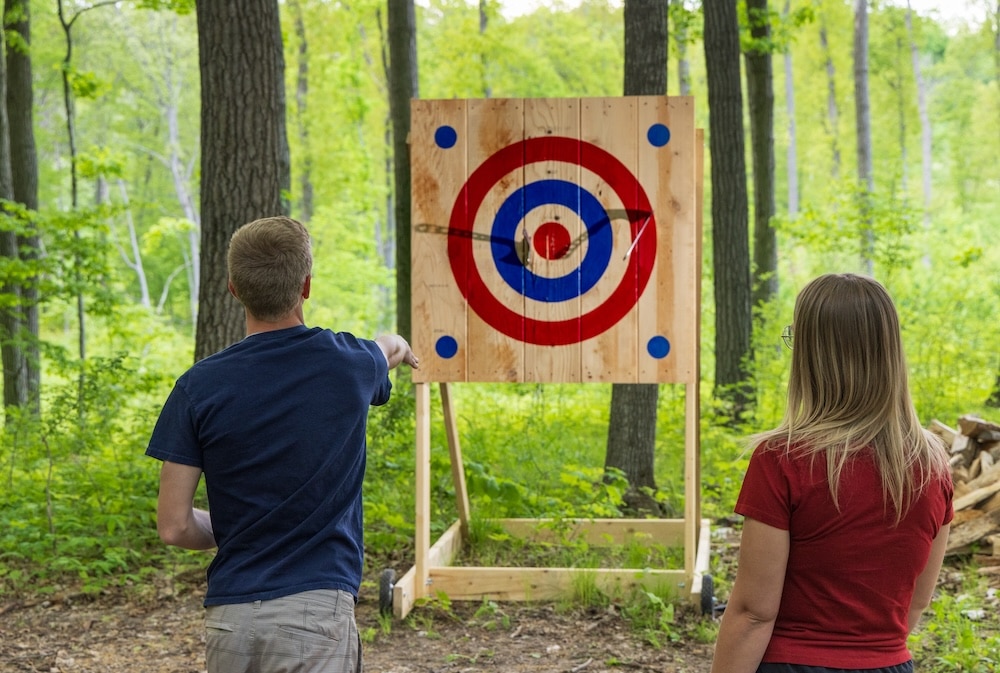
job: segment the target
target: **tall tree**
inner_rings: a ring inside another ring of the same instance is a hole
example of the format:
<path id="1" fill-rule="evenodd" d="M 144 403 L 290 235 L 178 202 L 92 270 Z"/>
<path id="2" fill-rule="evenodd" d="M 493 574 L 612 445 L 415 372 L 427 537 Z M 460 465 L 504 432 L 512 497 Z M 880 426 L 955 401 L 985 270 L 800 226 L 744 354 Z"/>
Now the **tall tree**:
<path id="1" fill-rule="evenodd" d="M 294 32 L 298 42 L 297 57 L 297 71 L 295 91 L 295 117 L 301 151 L 303 155 L 299 178 L 301 192 L 301 201 L 299 205 L 299 219 L 304 223 L 308 223 L 312 217 L 313 204 L 312 166 L 308 122 L 306 115 L 309 90 L 309 54 L 303 9 L 300 0 L 289 0 L 288 6 L 293 16 Z"/>
<path id="2" fill-rule="evenodd" d="M 839 122 L 840 116 L 836 90 L 836 71 L 829 39 L 828 16 L 826 11 L 821 11 L 820 17 L 819 34 L 820 44 L 824 55 L 827 86 L 827 128 L 831 143 L 832 159 L 831 176 L 835 182 L 840 177 L 841 159 L 839 136 Z"/>
<path id="3" fill-rule="evenodd" d="M 660 513 L 660 507 L 651 493 L 656 491 L 654 463 L 658 391 L 657 384 L 613 384 L 605 464 L 605 470 L 620 469 L 627 478 L 629 487 L 625 497 L 626 505 L 635 510 Z M 626 0 L 624 6 L 624 95 L 667 95 L 668 27 L 669 0 Z"/>
<path id="4" fill-rule="evenodd" d="M 753 285 L 752 301 L 754 306 L 762 305 L 778 294 L 777 261 L 777 241 L 772 222 L 775 212 L 774 94 L 773 87 L 771 27 L 767 0 L 746 0 L 750 37 L 745 56 L 749 116 L 751 135 L 754 206 Z"/>
<path id="5" fill-rule="evenodd" d="M 691 65 L 688 56 L 688 48 L 693 40 L 692 29 L 697 13 L 687 8 L 684 0 L 670 0 L 670 17 L 668 21 L 673 27 L 674 38 L 671 45 L 677 53 L 677 69 L 679 92 L 681 96 L 688 96 L 691 91 Z"/>
<path id="6" fill-rule="evenodd" d="M 389 95 L 393 135 L 394 188 L 395 198 L 394 211 L 396 235 L 397 331 L 407 339 L 411 339 L 411 238 L 410 231 L 411 209 L 410 158 L 408 142 L 411 121 L 410 110 L 410 99 L 419 97 L 418 91 L 415 10 L 413 0 L 389 0 L 388 5 L 389 79 Z"/>
<path id="7" fill-rule="evenodd" d="M 994 49 L 993 53 L 994 61 L 994 85 L 1000 94 L 1000 0 L 995 1 L 995 10 L 990 14 L 989 21 L 993 33 Z M 993 389 L 986 401 L 986 404 L 994 408 L 1000 408 L 1000 374 L 998 374 Z M 1000 130 L 1000 123 L 996 126 Z"/>
<path id="8" fill-rule="evenodd" d="M 912 63 L 917 90 L 918 108 L 921 130 L 922 171 L 923 211 L 924 225 L 925 229 L 929 229 L 932 197 L 932 165 L 933 157 L 932 130 L 928 108 L 927 97 L 927 84 L 923 76 L 920 61 L 920 55 L 914 35 L 911 2 L 907 0 L 907 6 L 905 19 L 907 31 L 909 38 Z"/>
<path id="9" fill-rule="evenodd" d="M 787 210 L 790 218 L 794 218 L 798 215 L 799 205 L 798 137 L 797 132 L 793 60 L 789 41 L 784 45 L 783 58 L 785 85 L 785 97 L 788 139 L 786 158 L 787 200 Z M 785 0 L 782 16 L 787 23 L 790 12 L 790 0 Z"/>
<path id="10" fill-rule="evenodd" d="M 486 46 L 486 35 L 489 22 L 489 0 L 479 0 L 478 10 L 479 16 L 479 27 L 480 61 L 483 93 L 483 97 L 488 98 L 492 97 L 492 91 L 488 74 L 489 61 Z"/>
<path id="11" fill-rule="evenodd" d="M 3 390 L 4 408 L 25 406 L 27 400 L 26 374 L 23 351 L 16 345 L 21 328 L 20 296 L 19 287 L 11 281 L 4 281 L 0 287 L 0 294 L 9 299 L 0 306 L 0 357 L 3 367 Z M 10 148 L 10 132 L 6 105 L 0 105 L 0 199 L 13 200 L 13 181 Z M 0 210 L 0 257 L 14 260 L 18 259 L 16 230 L 10 217 Z M 7 78 L 5 57 L 0 59 L 0 100 L 6 100 Z M 0 57 L 6 52 L 5 30 L 0 32 Z"/>
<path id="12" fill-rule="evenodd" d="M 239 303 L 228 293 L 226 254 L 231 233 L 248 221 L 289 212 L 283 197 L 290 187 L 290 162 L 285 120 L 284 60 L 278 0 L 244 0 L 239 3 L 196 1 L 201 81 L 201 277 L 195 351 L 195 360 L 201 359 L 239 340 L 244 334 L 244 315 Z"/>
<path id="13" fill-rule="evenodd" d="M 68 12 L 62 0 L 57 0 L 57 15 L 64 35 L 65 52 L 61 67 L 61 75 L 69 157 L 70 179 L 70 206 L 75 210 L 79 204 L 79 181 L 76 116 L 75 93 L 73 83 L 75 76 L 73 61 L 74 43 L 72 30 L 76 22 L 86 12 L 110 3 L 102 2 L 80 8 L 72 14 Z M 76 306 L 78 325 L 78 353 L 81 361 L 85 360 L 87 355 L 87 340 L 85 298 L 82 289 L 77 289 Z M 74 263 L 75 284 L 79 288 L 83 287 L 81 275 L 82 260 L 77 256 Z M 81 369 L 79 384 L 81 398 L 85 380 Z M 74 231 L 74 238 L 80 240 L 80 231 Z"/>
<path id="14" fill-rule="evenodd" d="M 30 19 L 30 6 L 28 0 L 5 0 L 3 16 L 8 23 L 10 40 L 6 50 L 6 90 L 5 103 L 9 133 L 9 157 L 11 172 L 11 199 L 31 211 L 38 210 L 38 167 L 33 118 L 33 98 Z M 40 239 L 33 223 L 25 223 L 23 232 L 14 239 L 16 257 L 28 263 L 29 274 L 23 283 L 18 284 L 15 293 L 19 299 L 16 319 L 17 333 L 12 345 L 14 366 L 23 371 L 23 376 L 16 376 L 12 383 L 26 386 L 23 392 L 14 392 L 6 401 L 24 401 L 36 414 L 40 409 L 40 367 L 38 293 L 38 277 L 31 269 L 31 263 L 39 257 L 41 246 Z"/>
<path id="15" fill-rule="evenodd" d="M 736 418 L 751 401 L 752 394 L 749 382 L 749 364 L 752 324 L 748 223 L 748 211 L 740 61 L 739 27 L 735 1 L 730 0 L 704 0 L 704 43 L 708 92 L 711 171 L 713 253 L 716 343 L 715 395 L 732 403 L 731 415 Z"/>
<path id="16" fill-rule="evenodd" d="M 867 0 L 855 0 L 854 21 L 854 39 L 853 48 L 857 171 L 861 218 L 861 262 L 866 273 L 872 274 L 874 266 L 874 234 L 872 216 L 872 195 L 874 191 L 874 177 L 869 89 L 868 34 L 868 15 Z"/>

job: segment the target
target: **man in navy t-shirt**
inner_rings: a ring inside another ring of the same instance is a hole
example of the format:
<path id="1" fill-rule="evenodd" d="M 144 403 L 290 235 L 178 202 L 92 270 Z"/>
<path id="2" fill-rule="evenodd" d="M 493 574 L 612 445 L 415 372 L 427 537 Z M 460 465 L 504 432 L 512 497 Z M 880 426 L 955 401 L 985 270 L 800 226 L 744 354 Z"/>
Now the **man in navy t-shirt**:
<path id="1" fill-rule="evenodd" d="M 145 453 L 162 461 L 156 528 L 165 543 L 191 549 L 219 549 L 209 568 L 206 599 L 207 662 L 209 673 L 296 671 L 333 673 L 361 671 L 361 652 L 353 611 L 362 575 L 363 543 L 362 483 L 365 471 L 368 406 L 386 404 L 390 395 L 389 370 L 402 363 L 417 367 L 418 360 L 402 336 L 388 335 L 369 340 L 304 325 L 303 304 L 310 291 L 312 258 L 308 231 L 299 223 L 284 216 L 247 223 L 232 236 L 228 254 L 229 289 L 245 308 L 247 335 L 243 340 L 199 362 L 178 379 L 159 417 Z M 193 495 L 204 472 L 210 512 L 193 508 Z"/>

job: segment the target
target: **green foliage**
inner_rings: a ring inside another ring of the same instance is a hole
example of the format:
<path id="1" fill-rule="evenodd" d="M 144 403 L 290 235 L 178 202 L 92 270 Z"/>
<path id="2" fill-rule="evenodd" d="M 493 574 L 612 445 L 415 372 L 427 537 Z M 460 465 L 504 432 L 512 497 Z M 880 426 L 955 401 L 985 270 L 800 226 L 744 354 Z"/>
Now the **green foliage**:
<path id="1" fill-rule="evenodd" d="M 916 665 L 922 671 L 933 673 L 967 672 L 974 673 L 993 671 L 1000 667 L 1000 623 L 996 610 L 997 600 L 996 589 L 990 589 L 985 579 L 977 575 L 975 567 L 969 567 L 958 585 L 946 584 L 940 587 L 921 624 L 910 637 L 909 644 Z"/>
<path id="2" fill-rule="evenodd" d="M 53 353 L 53 373 L 64 381 L 48 387 L 41 417 L 26 412 L 8 414 L 0 456 L 4 485 L 4 506 L 0 511 L 0 566 L 5 569 L 0 581 L 0 592 L 21 590 L 31 585 L 37 591 L 51 590 L 59 583 L 73 577 L 85 593 L 130 580 L 148 564 L 147 551 L 153 548 L 156 557 L 165 558 L 155 532 L 156 473 L 149 462 L 136 460 L 144 450 L 145 421 L 151 409 L 140 402 L 154 390 L 158 379 L 138 372 L 134 361 L 124 354 L 109 358 L 92 358 L 85 363 L 58 357 L 58 350 Z"/>
<path id="3" fill-rule="evenodd" d="M 172 11 L 182 15 L 186 14 L 193 13 L 195 9 L 195 0 L 140 0 L 134 4 L 141 9 L 161 11 L 166 10 Z"/>

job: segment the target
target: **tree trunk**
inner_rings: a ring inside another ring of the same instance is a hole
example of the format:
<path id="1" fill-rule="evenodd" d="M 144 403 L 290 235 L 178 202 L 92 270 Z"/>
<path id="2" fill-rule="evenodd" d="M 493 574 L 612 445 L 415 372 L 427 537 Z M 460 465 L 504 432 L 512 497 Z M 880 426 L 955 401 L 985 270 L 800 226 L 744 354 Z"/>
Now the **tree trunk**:
<path id="1" fill-rule="evenodd" d="M 143 261 L 141 248 L 132 213 L 131 205 L 125 181 L 119 178 L 117 182 L 123 208 L 129 242 L 129 247 L 127 251 L 119 245 L 120 254 L 124 262 L 136 275 L 140 290 L 140 304 L 147 309 L 153 309 L 149 291 L 148 281 Z"/>
<path id="2" fill-rule="evenodd" d="M 670 0 L 674 18 L 683 17 L 683 21 L 674 20 L 674 32 L 675 38 L 674 43 L 678 56 L 678 77 L 679 95 L 684 96 L 690 95 L 691 87 L 690 62 L 687 53 L 689 45 L 689 17 L 691 13 L 685 6 L 684 0 Z"/>
<path id="3" fill-rule="evenodd" d="M 799 209 L 799 185 L 796 117 L 794 75 L 790 45 L 786 47 L 783 55 L 785 79 L 785 95 L 788 137 L 787 158 L 787 206 L 788 216 L 793 219 L 797 217 Z M 786 20 L 790 12 L 790 0 L 785 0 L 783 14 Z"/>
<path id="4" fill-rule="evenodd" d="M 296 120 L 299 144 L 302 155 L 302 164 L 299 180 L 301 195 L 298 218 L 307 225 L 313 213 L 313 195 L 311 151 L 309 140 L 309 130 L 306 116 L 308 93 L 309 54 L 302 7 L 300 0 L 289 0 L 288 5 L 293 15 L 295 35 L 298 42 L 298 57 L 295 95 L 296 105 Z"/>
<path id="5" fill-rule="evenodd" d="M 927 102 L 927 85 L 923 77 L 920 62 L 920 57 L 913 31 L 912 14 L 912 8 L 907 0 L 906 25 L 909 38 L 912 62 L 917 91 L 919 116 L 921 127 L 922 172 L 923 204 L 923 221 L 925 229 L 929 229 L 931 225 L 932 177 L 932 131 Z"/>
<path id="6" fill-rule="evenodd" d="M 6 108 L 9 132 L 10 167 L 12 174 L 12 186 L 11 199 L 32 211 L 38 210 L 38 169 L 33 120 L 32 62 L 30 52 L 8 44 L 6 52 Z M 26 404 L 36 414 L 40 412 L 40 363 L 38 293 L 38 276 L 32 272 L 17 289 L 20 298 L 19 331 L 15 347 L 21 351 L 15 358 L 23 366 Z M 4 15 L 10 23 L 7 27 L 27 48 L 31 45 L 29 2 L 25 0 L 5 0 Z M 32 266 L 40 255 L 41 243 L 33 224 L 28 224 L 28 232 L 17 237 L 15 250 L 22 261 Z"/>
<path id="7" fill-rule="evenodd" d="M 752 402 L 752 391 L 749 382 L 749 361 L 752 325 L 748 216 L 742 93 L 740 77 L 740 46 L 736 3 L 729 0 L 706 0 L 704 4 L 704 37 L 710 126 L 709 130 L 711 167 L 712 218 L 716 345 L 715 396 L 731 404 L 730 415 L 734 419 Z"/>
<path id="8" fill-rule="evenodd" d="M 896 93 L 897 115 L 897 138 L 900 151 L 900 177 L 899 192 L 904 203 L 908 200 L 907 194 L 909 183 L 909 158 L 907 144 L 908 127 L 907 122 L 907 103 L 904 78 L 905 47 L 901 30 L 902 26 L 897 22 L 897 15 L 893 12 L 890 16 L 890 25 L 896 46 L 893 74 L 889 80 L 889 87 Z M 886 78 L 890 77 L 887 72 Z"/>
<path id="9" fill-rule="evenodd" d="M 861 216 L 861 264 L 866 273 L 872 275 L 874 268 L 874 234 L 872 220 L 872 205 L 871 200 L 874 189 L 871 127 L 868 73 L 868 23 L 867 0 L 855 0 L 854 41 L 853 51 L 854 59 L 854 74 L 857 170 Z"/>
<path id="10" fill-rule="evenodd" d="M 488 57 L 486 49 L 487 43 L 485 37 L 488 25 L 488 4 L 489 0 L 479 0 L 478 10 L 479 14 L 479 27 L 480 65 L 481 69 L 480 73 L 484 98 L 490 98 L 492 94 L 492 90 L 489 81 L 488 72 Z"/>
<path id="11" fill-rule="evenodd" d="M 661 514 L 659 504 L 652 495 L 656 490 L 654 470 L 655 442 L 659 386 L 655 384 L 613 384 L 605 462 L 605 470 L 620 469 L 627 478 L 629 486 L 624 502 L 630 510 Z M 624 95 L 667 95 L 668 29 L 669 0 L 626 0 L 624 6 Z"/>
<path id="12" fill-rule="evenodd" d="M 13 299 L 10 305 L 0 306 L 0 360 L 3 366 L 3 394 L 4 408 L 25 406 L 27 399 L 27 380 L 22 349 L 17 344 L 21 330 L 20 295 L 19 286 L 4 283 L 0 288 L 0 293 Z M 10 134 L 6 105 L 0 105 L 0 198 L 9 200 L 13 199 L 13 180 L 11 167 Z M 16 235 L 12 227 L 0 227 L 0 257 L 16 260 L 18 256 Z M 0 59 L 0 100 L 6 100 L 7 75 L 6 70 L 6 59 Z M 0 37 L 0 54 L 5 49 L 5 32 Z M 7 220 L 10 216 L 0 211 L 0 218 Z"/>
<path id="13" fill-rule="evenodd" d="M 57 0 L 57 13 L 64 35 L 66 51 L 61 67 L 61 75 L 69 157 L 70 175 L 71 207 L 74 211 L 78 205 L 78 180 L 75 117 L 75 103 L 70 78 L 72 71 L 72 57 L 73 53 L 72 26 L 82 13 L 94 7 L 86 7 L 68 19 L 62 0 Z M 87 359 L 86 349 L 87 343 L 85 299 L 82 290 L 77 290 L 76 299 L 76 307 L 78 326 L 78 353 L 81 363 Z M 81 262 L 78 257 L 74 262 L 73 276 L 78 288 L 83 286 L 80 269 Z M 83 393 L 85 385 L 85 376 L 81 367 L 78 384 L 81 414 Z M 79 242 L 80 234 L 76 230 L 73 237 Z"/>
<path id="14" fill-rule="evenodd" d="M 837 103 L 836 88 L 836 73 L 828 37 L 825 15 L 821 17 L 819 32 L 820 43 L 825 59 L 825 68 L 827 79 L 827 117 L 828 131 L 831 141 L 832 164 L 831 175 L 835 183 L 840 178 L 841 158 L 839 143 L 839 107 Z"/>
<path id="15" fill-rule="evenodd" d="M 196 2 L 202 99 L 201 110 L 201 275 L 195 356 L 197 361 L 239 340 L 246 333 L 242 306 L 228 293 L 226 256 L 230 237 L 241 225 L 258 218 L 288 213 L 282 194 L 290 187 L 289 153 L 285 122 L 284 65 L 278 0 L 244 0 L 238 4 L 200 0 Z"/>
<path id="16" fill-rule="evenodd" d="M 995 67 L 995 85 L 1000 89 L 1000 0 L 996 4 L 996 8 L 992 18 L 992 28 L 994 32 L 994 43 L 995 47 L 994 51 Z M 1000 374 L 998 374 L 994 387 L 990 395 L 986 401 L 986 405 L 995 408 L 1000 408 Z M 1000 124 L 996 127 L 1000 130 Z"/>
<path id="17" fill-rule="evenodd" d="M 769 302 L 778 293 L 777 258 L 777 244 L 772 222 L 775 211 L 774 100 L 770 29 L 767 0 L 746 0 L 752 43 L 745 56 L 749 115 L 751 132 L 754 199 L 753 293 L 752 304 L 756 307 Z"/>
<path id="18" fill-rule="evenodd" d="M 410 108 L 410 98 L 419 98 L 417 78 L 416 25 L 414 0 L 401 0 L 388 3 L 388 38 L 390 54 L 389 81 L 389 97 L 393 134 L 394 189 L 395 195 L 394 213 L 396 235 L 397 331 L 407 339 L 411 339 L 411 216 L 410 155 L 407 141 L 411 123 Z"/>

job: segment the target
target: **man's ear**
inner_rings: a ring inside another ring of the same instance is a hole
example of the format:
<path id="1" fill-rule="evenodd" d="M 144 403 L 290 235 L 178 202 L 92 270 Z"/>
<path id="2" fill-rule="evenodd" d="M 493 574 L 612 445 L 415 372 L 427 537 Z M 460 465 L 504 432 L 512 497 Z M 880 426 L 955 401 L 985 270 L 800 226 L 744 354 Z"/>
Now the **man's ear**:
<path id="1" fill-rule="evenodd" d="M 302 297 L 304 299 L 308 299 L 310 294 L 311 286 L 311 275 L 306 276 L 303 286 Z"/>
<path id="2" fill-rule="evenodd" d="M 227 284 L 228 290 L 233 297 L 239 299 L 239 298 L 231 281 L 227 281 Z"/>

